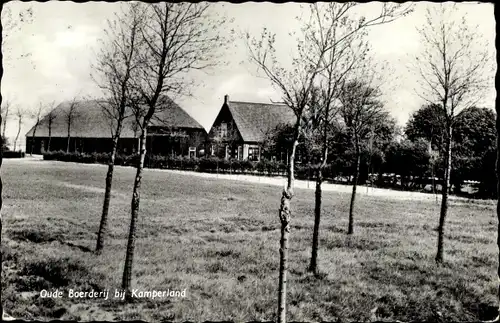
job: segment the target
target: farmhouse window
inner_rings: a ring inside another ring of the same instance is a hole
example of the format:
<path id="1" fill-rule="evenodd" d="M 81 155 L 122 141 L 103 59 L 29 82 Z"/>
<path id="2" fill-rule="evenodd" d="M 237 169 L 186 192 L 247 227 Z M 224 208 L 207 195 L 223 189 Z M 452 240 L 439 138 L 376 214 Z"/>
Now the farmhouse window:
<path id="1" fill-rule="evenodd" d="M 238 160 L 241 160 L 243 157 L 243 146 L 238 146 Z"/>
<path id="2" fill-rule="evenodd" d="M 226 137 L 227 135 L 227 124 L 225 123 L 221 123 L 219 130 L 219 137 L 222 138 Z"/>
<path id="3" fill-rule="evenodd" d="M 196 147 L 189 147 L 189 158 L 195 158 L 196 156 Z"/>
<path id="4" fill-rule="evenodd" d="M 249 147 L 248 152 L 248 160 L 253 161 L 258 161 L 259 159 L 259 147 Z"/>

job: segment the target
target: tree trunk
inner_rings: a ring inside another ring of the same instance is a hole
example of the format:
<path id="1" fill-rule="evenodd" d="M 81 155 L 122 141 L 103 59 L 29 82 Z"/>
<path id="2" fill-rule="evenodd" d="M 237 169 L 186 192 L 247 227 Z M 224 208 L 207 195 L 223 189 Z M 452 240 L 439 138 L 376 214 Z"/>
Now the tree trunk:
<path id="1" fill-rule="evenodd" d="M 20 118 L 19 121 L 18 130 L 14 143 L 14 151 L 16 151 L 17 142 L 20 134 L 21 128 L 21 124 L 22 122 Z"/>
<path id="2" fill-rule="evenodd" d="M 294 177 L 294 163 L 296 148 L 298 144 L 298 136 L 301 127 L 297 126 L 294 140 L 291 153 L 289 157 L 287 187 L 283 190 L 279 212 L 281 227 L 280 250 L 279 284 L 278 293 L 279 293 L 278 304 L 278 323 L 286 323 L 286 294 L 287 282 L 288 260 L 288 251 L 290 230 L 291 212 L 291 202 L 294 192 L 293 193 Z"/>
<path id="3" fill-rule="evenodd" d="M 356 192 L 359 174 L 360 164 L 360 160 L 361 158 L 359 150 L 359 144 L 356 144 L 356 163 L 354 173 L 352 192 L 350 204 L 349 217 L 348 230 L 347 234 L 353 234 L 353 214 L 355 202 Z"/>
<path id="4" fill-rule="evenodd" d="M 443 263 L 443 245 L 444 233 L 445 219 L 447 214 L 450 179 L 451 168 L 452 152 L 452 127 L 450 123 L 447 130 L 448 134 L 446 145 L 445 160 L 445 170 L 443 183 L 441 208 L 439 221 L 438 232 L 437 253 L 435 259 L 437 263 Z"/>
<path id="5" fill-rule="evenodd" d="M 30 156 L 32 156 L 35 144 L 35 137 L 37 125 L 37 123 L 34 127 L 33 131 L 32 140 L 30 154 Z"/>
<path id="6" fill-rule="evenodd" d="M 318 268 L 317 263 L 319 243 L 319 231 L 321 215 L 322 191 L 321 187 L 323 180 L 323 170 L 326 165 L 328 151 L 326 145 L 323 148 L 323 160 L 320 165 L 317 172 L 316 184 L 315 193 L 315 219 L 313 232 L 313 236 L 311 258 L 310 264 L 308 270 L 316 275 L 318 274 Z"/>
<path id="7" fill-rule="evenodd" d="M 119 135 L 121 131 L 121 124 L 119 124 L 117 129 L 118 129 L 113 139 L 113 143 L 112 150 L 108 166 L 107 176 L 105 181 L 106 185 L 105 190 L 104 200 L 101 219 L 100 226 L 97 239 L 96 250 L 97 253 L 100 253 L 103 248 L 104 239 L 107 234 L 107 228 L 109 207 L 111 196 L 111 192 L 113 176 L 115 161 L 118 145 Z"/>
<path id="8" fill-rule="evenodd" d="M 68 131 L 67 146 L 66 152 L 69 153 L 70 145 L 70 131 L 71 125 L 70 127 L 70 122 L 68 122 Z"/>
<path id="9" fill-rule="evenodd" d="M 2 133 L 2 137 L 6 138 L 5 137 L 6 133 L 6 126 L 7 118 L 5 118 L 2 122 L 2 128 L 3 126 Z M 6 117 L 8 112 L 7 110 Z"/>
<path id="10" fill-rule="evenodd" d="M 140 138 L 140 156 L 137 168 L 134 184 L 131 206 L 131 220 L 128 239 L 124 271 L 122 279 L 122 289 L 125 291 L 127 300 L 130 300 L 131 295 L 130 294 L 132 270 L 136 235 L 136 226 L 139 213 L 140 195 L 140 190 L 143 170 L 146 151 L 146 138 L 147 130 L 145 127 L 142 131 Z"/>
<path id="11" fill-rule="evenodd" d="M 51 124 L 49 124 L 49 131 L 48 136 L 49 134 L 48 143 L 47 151 L 50 151 L 51 137 Z"/>

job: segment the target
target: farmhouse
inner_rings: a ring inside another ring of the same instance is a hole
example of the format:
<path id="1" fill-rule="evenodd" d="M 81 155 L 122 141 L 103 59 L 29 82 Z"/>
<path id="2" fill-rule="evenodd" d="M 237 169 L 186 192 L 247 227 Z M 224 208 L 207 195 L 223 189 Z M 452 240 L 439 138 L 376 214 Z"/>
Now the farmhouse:
<path id="1" fill-rule="evenodd" d="M 110 152 L 112 147 L 112 135 L 116 122 L 103 108 L 107 103 L 102 100 L 85 100 L 83 101 L 67 101 L 60 104 L 43 118 L 37 127 L 32 127 L 26 134 L 26 148 L 29 153 L 33 147 L 33 153 L 38 154 L 49 150 L 54 151 L 61 150 L 66 151 L 69 137 L 69 152 Z M 204 128 L 178 105 L 167 97 L 161 99 L 159 112 L 153 118 L 147 134 L 146 147 L 148 154 L 154 154 L 195 157 L 204 152 L 207 138 L 207 134 Z M 125 154 L 132 154 L 138 152 L 140 130 L 133 115 L 128 111 L 120 137 L 118 151 Z M 68 137 L 68 128 L 71 132 Z"/>
<path id="2" fill-rule="evenodd" d="M 210 154 L 228 159 L 232 159 L 257 161 L 261 159 L 262 155 L 262 147 L 268 135 L 281 124 L 289 124 L 293 123 L 296 117 L 292 110 L 284 104 L 273 104 L 257 103 L 233 101 L 229 101 L 229 96 L 225 95 L 223 104 L 210 130 L 208 135 L 210 143 Z"/>

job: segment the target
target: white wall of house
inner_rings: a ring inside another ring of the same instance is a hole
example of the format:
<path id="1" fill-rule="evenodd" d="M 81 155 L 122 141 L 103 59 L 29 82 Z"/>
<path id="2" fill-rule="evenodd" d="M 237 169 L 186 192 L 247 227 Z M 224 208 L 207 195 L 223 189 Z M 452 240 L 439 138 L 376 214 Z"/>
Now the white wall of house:
<path id="1" fill-rule="evenodd" d="M 244 144 L 243 147 L 243 160 L 246 160 L 248 157 L 248 152 L 249 144 Z"/>

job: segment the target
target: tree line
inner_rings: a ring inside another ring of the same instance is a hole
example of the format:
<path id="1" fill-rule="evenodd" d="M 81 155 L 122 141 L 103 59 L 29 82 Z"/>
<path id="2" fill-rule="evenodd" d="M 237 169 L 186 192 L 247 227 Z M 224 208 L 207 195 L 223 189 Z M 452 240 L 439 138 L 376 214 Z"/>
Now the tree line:
<path id="1" fill-rule="evenodd" d="M 328 172 L 327 180 L 351 184 L 355 181 L 354 174 L 358 176 L 357 183 L 408 190 L 421 190 L 430 185 L 433 192 L 438 192 L 443 183 L 445 160 L 444 128 L 440 122 L 441 110 L 438 105 L 425 105 L 414 112 L 404 127 L 399 127 L 393 118 L 387 115 L 374 121 L 378 126 L 369 127 L 367 133 L 359 139 L 358 151 L 349 140 L 349 134 L 345 128 L 339 125 L 332 125 L 326 160 L 320 150 L 321 137 L 317 135 L 300 139 L 297 152 L 300 163 L 296 172 L 302 173 L 305 167 L 310 173 L 309 179 L 316 176 L 315 168 L 321 167 Z M 482 198 L 494 198 L 496 194 L 496 177 L 494 170 L 496 147 L 495 113 L 492 109 L 473 106 L 462 111 L 457 117 L 453 139 L 455 150 L 453 157 L 449 191 L 459 195 L 463 194 L 462 189 L 468 182 L 475 182 L 475 193 L 467 196 Z M 272 160 L 282 152 L 291 149 L 290 135 L 293 130 L 290 125 L 282 124 L 271 130 L 263 146 L 262 155 L 266 158 Z"/>

